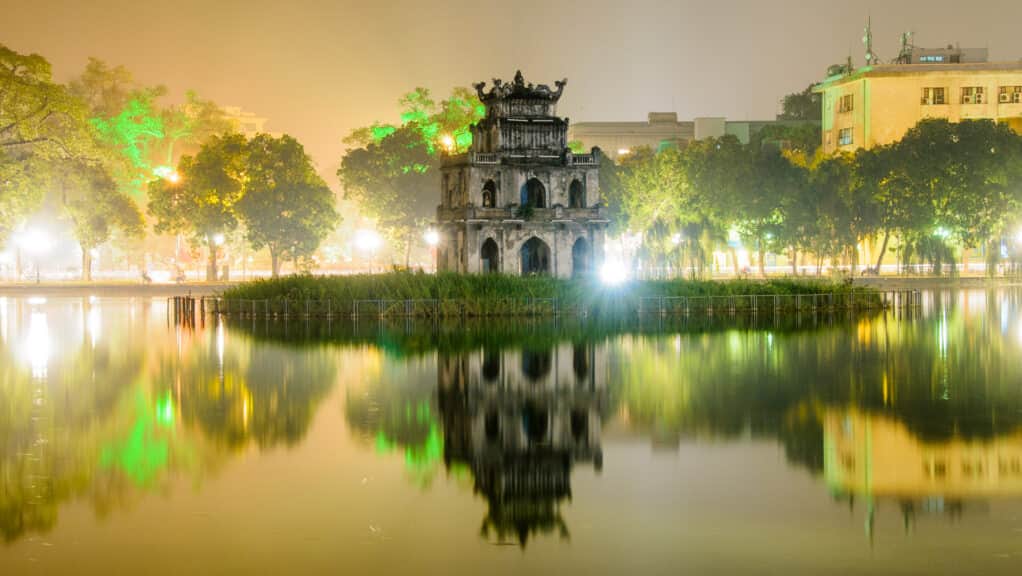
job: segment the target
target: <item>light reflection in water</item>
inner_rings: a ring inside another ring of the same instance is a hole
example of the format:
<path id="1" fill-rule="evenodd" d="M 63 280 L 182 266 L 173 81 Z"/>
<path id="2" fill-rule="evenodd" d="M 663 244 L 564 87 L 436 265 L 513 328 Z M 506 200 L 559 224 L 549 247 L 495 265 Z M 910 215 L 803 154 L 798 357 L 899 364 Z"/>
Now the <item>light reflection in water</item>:
<path id="1" fill-rule="evenodd" d="M 777 525 L 819 522 L 862 540 L 860 517 L 802 515 L 803 509 L 835 499 L 863 516 L 868 540 L 884 528 L 876 519 L 886 510 L 898 511 L 913 526 L 954 516 L 963 532 L 984 524 L 973 503 L 1021 496 L 1022 367 L 1016 362 L 1022 317 L 1017 298 L 964 298 L 929 295 L 930 311 L 920 317 L 819 317 L 804 323 L 762 319 L 740 326 L 725 321 L 658 326 L 545 325 L 369 326 L 264 323 L 167 329 L 161 308 L 147 303 L 60 301 L 34 305 L 0 299 L 0 320 L 14 344 L 0 345 L 0 405 L 13 407 L 0 432 L 12 441 L 0 447 L 0 526 L 10 542 L 58 528 L 59 508 L 74 500 L 90 501 L 114 523 L 125 514 L 110 510 L 110 502 L 136 502 L 160 492 L 173 502 L 187 497 L 170 488 L 177 478 L 192 482 L 201 495 L 227 469 L 243 469 L 245 452 L 273 451 L 275 460 L 315 478 L 366 459 L 393 464 L 405 477 L 386 486 L 401 507 L 445 497 L 445 518 L 418 517 L 428 531 L 465 526 L 494 544 L 568 540 L 591 547 L 593 534 L 628 539 L 614 522 L 594 522 L 604 508 L 620 518 L 658 498 L 644 520 L 654 524 L 685 516 L 675 508 L 684 474 L 710 466 L 732 445 L 746 449 L 767 443 L 780 448 L 784 456 L 731 471 L 740 478 L 714 492 L 721 518 L 742 518 L 752 504 L 742 494 L 772 494 L 771 476 L 788 483 L 812 476 L 809 491 L 775 509 Z M 357 442 L 347 448 L 340 437 L 310 438 L 316 416 L 329 424 L 338 418 Z M 275 495 L 288 502 L 310 479 L 297 475 Z M 33 380 L 49 379 L 47 402 L 34 403 Z M 65 326 L 80 327 L 84 307 L 86 340 Z M 29 491 L 38 477 L 46 479 L 46 491 Z M 16 323 L 17 310 L 29 311 L 24 328 Z M 738 523 L 713 527 L 720 532 L 743 529 Z M 352 490 L 339 483 L 323 490 Z"/>

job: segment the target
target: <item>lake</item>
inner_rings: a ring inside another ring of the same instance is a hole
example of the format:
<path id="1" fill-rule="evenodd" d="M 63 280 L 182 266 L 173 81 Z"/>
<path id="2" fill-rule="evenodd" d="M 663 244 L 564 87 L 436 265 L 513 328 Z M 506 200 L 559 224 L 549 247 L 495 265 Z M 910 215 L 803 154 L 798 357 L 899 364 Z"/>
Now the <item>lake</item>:
<path id="1" fill-rule="evenodd" d="M 452 573 L 723 574 L 1016 574 L 1022 555 L 1022 290 L 924 292 L 921 310 L 883 313 L 620 322 L 536 321 L 450 323 L 258 321 L 173 325 L 163 299 L 0 297 L 0 574 Z"/>

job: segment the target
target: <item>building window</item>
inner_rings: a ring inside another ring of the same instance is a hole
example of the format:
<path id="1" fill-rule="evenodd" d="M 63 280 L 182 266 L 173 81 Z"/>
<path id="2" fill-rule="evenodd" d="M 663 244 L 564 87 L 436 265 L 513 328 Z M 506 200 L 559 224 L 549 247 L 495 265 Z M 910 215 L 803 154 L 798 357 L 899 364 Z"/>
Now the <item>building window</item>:
<path id="1" fill-rule="evenodd" d="M 923 88 L 921 104 L 926 105 L 946 105 L 946 95 L 945 88 L 941 87 L 935 87 L 933 88 Z"/>
<path id="2" fill-rule="evenodd" d="M 1014 103 L 1022 103 L 1022 86 L 1001 86 L 999 90 L 999 102 L 1003 104 Z"/>
<path id="3" fill-rule="evenodd" d="M 846 113 L 850 112 L 854 110 L 854 95 L 848 95 L 842 96 L 839 102 L 839 113 Z"/>
<path id="4" fill-rule="evenodd" d="M 854 141 L 853 136 L 853 128 L 844 128 L 839 131 L 838 144 L 840 146 L 845 146 L 852 145 Z"/>
<path id="5" fill-rule="evenodd" d="M 984 87 L 963 87 L 961 90 L 961 104 L 983 104 L 986 102 L 985 91 Z"/>
<path id="6" fill-rule="evenodd" d="M 919 58 L 920 63 L 942 63 L 945 61 L 945 57 L 942 55 L 924 55 Z"/>

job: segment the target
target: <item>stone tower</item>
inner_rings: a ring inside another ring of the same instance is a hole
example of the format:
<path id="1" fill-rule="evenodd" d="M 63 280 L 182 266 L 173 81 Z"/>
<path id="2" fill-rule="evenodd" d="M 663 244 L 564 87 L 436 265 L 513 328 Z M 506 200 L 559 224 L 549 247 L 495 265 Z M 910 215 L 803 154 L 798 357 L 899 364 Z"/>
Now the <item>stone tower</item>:
<path id="1" fill-rule="evenodd" d="M 437 215 L 441 239 L 438 254 L 438 270 L 470 273 L 544 274 L 563 278 L 589 274 L 602 259 L 605 232 L 608 221 L 603 216 L 598 172 L 600 152 L 596 147 L 589 154 L 573 154 L 567 147 L 568 119 L 556 117 L 556 106 L 567 80 L 555 82 L 556 91 L 545 85 L 526 84 L 519 71 L 511 84 L 496 80 L 487 92 L 484 82 L 474 85 L 487 113 L 472 129 L 473 142 L 468 153 L 446 156 L 442 163 L 441 203 Z"/>

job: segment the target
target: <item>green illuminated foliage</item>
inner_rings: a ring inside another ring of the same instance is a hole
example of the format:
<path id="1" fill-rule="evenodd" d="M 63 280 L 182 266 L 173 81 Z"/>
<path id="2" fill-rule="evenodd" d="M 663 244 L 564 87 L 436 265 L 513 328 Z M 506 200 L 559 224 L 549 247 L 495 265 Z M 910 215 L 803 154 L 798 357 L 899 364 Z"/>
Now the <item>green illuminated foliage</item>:
<path id="1" fill-rule="evenodd" d="M 343 158 L 337 174 L 344 188 L 345 197 L 356 202 L 363 214 L 373 219 L 393 242 L 404 248 L 406 266 L 412 244 L 424 225 L 433 218 L 439 190 L 438 154 L 445 150 L 455 153 L 465 152 L 472 142 L 470 127 L 483 117 L 485 108 L 472 91 L 460 87 L 454 89 L 448 99 L 437 104 L 426 88 L 417 88 L 400 99 L 401 113 L 399 126 L 378 123 L 355 130 L 344 141 L 353 147 Z"/>

